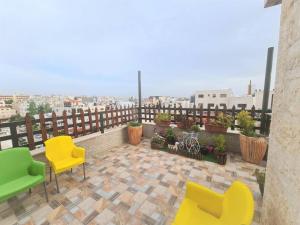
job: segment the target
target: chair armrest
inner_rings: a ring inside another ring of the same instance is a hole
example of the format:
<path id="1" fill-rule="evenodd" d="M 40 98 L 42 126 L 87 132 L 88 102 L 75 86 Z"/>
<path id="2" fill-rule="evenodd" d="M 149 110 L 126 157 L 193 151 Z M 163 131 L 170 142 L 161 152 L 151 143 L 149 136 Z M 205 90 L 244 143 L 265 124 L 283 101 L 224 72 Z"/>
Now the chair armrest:
<path id="1" fill-rule="evenodd" d="M 29 168 L 29 174 L 32 175 L 36 176 L 37 175 L 42 175 L 45 180 L 46 166 L 46 164 L 42 162 L 33 160 L 31 166 Z"/>
<path id="2" fill-rule="evenodd" d="M 186 192 L 185 197 L 197 203 L 198 207 L 202 210 L 213 215 L 214 216 L 219 218 L 221 216 L 222 212 L 224 195 L 215 192 L 205 187 L 193 182 L 187 182 L 186 188 Z"/>
<path id="3" fill-rule="evenodd" d="M 79 158 L 80 157 L 85 159 L 85 149 L 81 147 L 75 146 L 74 147 L 72 152 L 72 156 L 76 158 Z"/>

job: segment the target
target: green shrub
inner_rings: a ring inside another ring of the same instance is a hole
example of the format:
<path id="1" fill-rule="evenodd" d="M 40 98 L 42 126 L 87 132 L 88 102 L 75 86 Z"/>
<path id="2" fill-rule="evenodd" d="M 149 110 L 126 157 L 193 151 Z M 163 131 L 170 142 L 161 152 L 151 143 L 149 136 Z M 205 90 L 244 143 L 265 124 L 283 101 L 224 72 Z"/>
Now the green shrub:
<path id="1" fill-rule="evenodd" d="M 221 126 L 226 128 L 230 127 L 233 121 L 233 120 L 232 116 L 225 114 L 222 112 L 218 113 L 218 114 L 215 120 L 215 123 Z"/>
<path id="2" fill-rule="evenodd" d="M 238 113 L 237 118 L 238 124 L 240 127 L 241 133 L 247 136 L 256 136 L 255 129 L 254 130 L 255 125 L 255 121 L 251 116 L 249 112 L 242 110 L 242 111 Z"/>
<path id="3" fill-rule="evenodd" d="M 225 152 L 225 148 L 226 142 L 224 135 L 218 135 L 214 137 L 213 136 L 213 140 L 215 147 L 215 149 L 220 152 Z"/>
<path id="4" fill-rule="evenodd" d="M 158 113 L 155 118 L 155 122 L 167 122 L 171 121 L 171 115 L 168 113 Z"/>
<path id="5" fill-rule="evenodd" d="M 200 127 L 197 125 L 192 125 L 191 130 L 196 133 L 199 132 L 200 132 Z"/>
<path id="6" fill-rule="evenodd" d="M 176 136 L 173 129 L 172 128 L 168 128 L 166 131 L 166 139 L 169 144 L 175 144 L 176 140 Z"/>
<path id="7" fill-rule="evenodd" d="M 133 127 L 137 127 L 142 126 L 140 125 L 142 124 L 137 121 L 130 121 L 128 124 L 128 126 Z"/>
<path id="8" fill-rule="evenodd" d="M 258 169 L 256 169 L 254 175 L 255 175 L 257 179 L 257 183 L 259 184 L 260 191 L 263 196 L 264 192 L 265 178 L 265 171 L 261 171 Z"/>

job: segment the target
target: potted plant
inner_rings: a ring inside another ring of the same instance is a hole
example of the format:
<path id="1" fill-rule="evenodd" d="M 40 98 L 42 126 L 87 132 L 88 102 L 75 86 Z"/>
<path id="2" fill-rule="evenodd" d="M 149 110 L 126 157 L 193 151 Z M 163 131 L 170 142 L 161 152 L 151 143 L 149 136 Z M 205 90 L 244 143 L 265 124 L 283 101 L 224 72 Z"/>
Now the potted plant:
<path id="1" fill-rule="evenodd" d="M 209 132 L 226 133 L 229 126 L 230 127 L 232 123 L 232 120 L 233 122 L 232 116 L 225 114 L 222 112 L 220 112 L 216 117 L 216 118 L 205 123 L 205 130 Z"/>
<path id="2" fill-rule="evenodd" d="M 255 133 L 255 121 L 251 116 L 249 112 L 243 110 L 243 111 L 239 112 L 237 116 L 238 125 L 239 125 L 241 133 L 240 134 L 240 144 L 242 156 L 242 158 L 246 161 L 251 163 L 260 164 L 266 152 L 267 146 L 267 142 L 265 138 Z"/>
<path id="3" fill-rule="evenodd" d="M 156 125 L 156 132 L 157 132 L 163 136 L 165 136 L 166 130 L 170 125 L 171 121 L 171 115 L 168 113 L 158 113 L 155 118 L 154 121 Z"/>
<path id="4" fill-rule="evenodd" d="M 257 184 L 258 182 L 260 190 L 262 197 L 264 193 L 265 175 L 265 171 L 264 170 L 260 171 L 259 169 L 256 169 L 254 175 L 255 175 L 257 179 Z"/>
<path id="5" fill-rule="evenodd" d="M 200 131 L 200 127 L 199 126 L 195 124 L 196 125 L 192 125 L 191 127 L 191 131 L 197 133 L 201 132 Z"/>
<path id="6" fill-rule="evenodd" d="M 171 128 L 167 128 L 166 133 L 166 139 L 167 143 L 171 145 L 175 145 L 176 140 L 176 136 L 173 129 Z"/>
<path id="7" fill-rule="evenodd" d="M 174 118 L 176 122 L 178 128 L 185 130 L 187 130 L 191 128 L 194 123 L 193 119 L 185 115 L 176 115 Z"/>
<path id="8" fill-rule="evenodd" d="M 128 123 L 128 133 L 129 143 L 133 145 L 138 145 L 140 143 L 142 135 L 142 124 L 136 121 L 132 121 Z"/>
<path id="9" fill-rule="evenodd" d="M 151 139 L 151 148 L 154 149 L 160 149 L 164 148 L 165 142 L 166 141 L 164 137 L 161 136 L 157 133 L 155 133 L 153 137 Z"/>
<path id="10" fill-rule="evenodd" d="M 226 164 L 227 157 L 227 153 L 225 149 L 226 141 L 224 135 L 217 135 L 219 136 L 215 136 L 213 139 L 215 147 L 215 153 L 217 160 L 219 164 L 224 165 Z"/>
<path id="11" fill-rule="evenodd" d="M 198 141 L 200 145 L 200 148 L 201 154 L 206 155 L 208 154 L 208 145 L 207 147 L 208 141 L 204 138 L 199 138 Z"/>

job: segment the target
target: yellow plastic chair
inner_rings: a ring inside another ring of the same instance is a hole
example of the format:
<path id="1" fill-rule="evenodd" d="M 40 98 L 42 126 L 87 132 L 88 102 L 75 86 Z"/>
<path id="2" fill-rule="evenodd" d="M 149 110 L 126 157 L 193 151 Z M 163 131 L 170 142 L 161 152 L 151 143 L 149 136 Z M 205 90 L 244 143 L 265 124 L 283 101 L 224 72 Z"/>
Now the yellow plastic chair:
<path id="1" fill-rule="evenodd" d="M 83 168 L 84 180 L 85 178 L 85 149 L 80 147 L 75 146 L 71 137 L 69 136 L 60 136 L 49 139 L 45 143 L 46 151 L 46 157 L 50 164 L 50 183 L 52 179 L 52 168 L 55 174 L 55 178 L 57 189 L 58 194 L 59 192 L 59 188 L 57 179 L 56 175 L 70 169 L 72 172 L 72 168 L 82 164 Z"/>
<path id="2" fill-rule="evenodd" d="M 185 197 L 181 204 L 174 221 L 172 225 L 250 225 L 252 221 L 254 212 L 254 202 L 252 193 L 246 185 L 236 180 L 229 189 L 223 194 L 219 194 L 207 188 L 193 182 L 188 182 Z"/>

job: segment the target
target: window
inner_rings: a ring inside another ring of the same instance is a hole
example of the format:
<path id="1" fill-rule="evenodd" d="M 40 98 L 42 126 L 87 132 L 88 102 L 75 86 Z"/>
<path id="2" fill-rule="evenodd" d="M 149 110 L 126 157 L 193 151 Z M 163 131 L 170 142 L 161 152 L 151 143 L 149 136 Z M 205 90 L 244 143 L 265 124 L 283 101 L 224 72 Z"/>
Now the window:
<path id="1" fill-rule="evenodd" d="M 212 94 L 212 97 L 215 98 L 216 96 L 216 94 Z"/>
<path id="2" fill-rule="evenodd" d="M 227 96 L 227 94 L 220 94 L 221 99 L 222 98 L 226 98 Z"/>
<path id="3" fill-rule="evenodd" d="M 204 98 L 204 95 L 203 94 L 199 94 L 198 97 L 199 98 Z"/>

